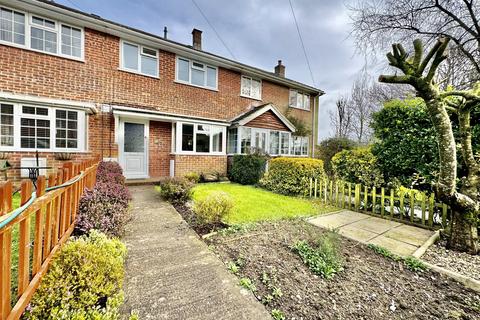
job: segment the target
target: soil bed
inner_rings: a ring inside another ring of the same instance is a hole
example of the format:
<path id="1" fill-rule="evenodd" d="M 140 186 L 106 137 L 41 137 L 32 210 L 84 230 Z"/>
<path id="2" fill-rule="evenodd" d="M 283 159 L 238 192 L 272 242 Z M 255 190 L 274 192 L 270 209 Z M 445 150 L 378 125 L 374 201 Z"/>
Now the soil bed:
<path id="1" fill-rule="evenodd" d="M 422 259 L 428 262 L 452 271 L 457 272 L 463 275 L 480 281 L 480 255 L 471 255 L 466 253 L 458 252 L 446 249 L 446 240 L 442 238 L 442 240 L 431 246 L 422 257 Z"/>
<path id="2" fill-rule="evenodd" d="M 214 247 L 221 260 L 230 265 L 234 262 L 241 267 L 236 274 L 240 278 L 250 278 L 256 287 L 254 294 L 270 310 L 277 309 L 282 311 L 288 319 L 480 319 L 480 296 L 448 278 L 435 272 L 416 273 L 405 269 L 404 265 L 376 254 L 365 246 L 345 238 L 340 237 L 342 253 L 345 261 L 344 270 L 329 281 L 313 274 L 290 248 L 297 240 L 315 241 L 323 230 L 298 219 L 257 224 L 256 227 L 233 233 L 223 232 L 208 239 L 207 243 Z M 268 299 L 264 298 L 272 293 L 272 287 L 281 288 L 282 296 Z M 264 281 L 267 274 L 268 281 Z"/>

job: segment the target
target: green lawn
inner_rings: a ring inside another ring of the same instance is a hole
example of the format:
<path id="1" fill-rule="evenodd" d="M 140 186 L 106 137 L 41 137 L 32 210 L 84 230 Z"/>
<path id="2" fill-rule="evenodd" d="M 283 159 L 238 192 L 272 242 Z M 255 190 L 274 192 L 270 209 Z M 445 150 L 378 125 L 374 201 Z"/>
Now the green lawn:
<path id="1" fill-rule="evenodd" d="M 197 200 L 205 198 L 211 191 L 223 191 L 230 195 L 234 201 L 234 208 L 231 214 L 227 217 L 225 223 L 234 224 L 253 222 L 265 220 L 272 220 L 315 215 L 333 211 L 336 209 L 330 206 L 326 206 L 317 201 L 295 197 L 281 195 L 259 188 L 231 183 L 206 183 L 204 184 L 199 184 L 194 187 L 193 199 Z"/>

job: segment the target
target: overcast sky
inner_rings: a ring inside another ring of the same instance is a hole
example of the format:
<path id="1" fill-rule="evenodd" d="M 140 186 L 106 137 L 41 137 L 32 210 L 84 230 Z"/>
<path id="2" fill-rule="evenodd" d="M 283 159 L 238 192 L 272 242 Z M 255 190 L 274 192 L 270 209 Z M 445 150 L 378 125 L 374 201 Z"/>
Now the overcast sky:
<path id="1" fill-rule="evenodd" d="M 238 61 L 267 70 L 272 70 L 280 58 L 286 66 L 286 77 L 312 85 L 314 84 L 306 63 L 288 0 L 195 0 L 235 56 Z M 353 40 L 348 38 L 350 23 L 345 2 L 341 0 L 292 0 L 293 5 L 313 72 L 316 86 L 327 93 L 320 98 L 320 137 L 329 136 L 332 132 L 329 123 L 328 110 L 335 107 L 335 101 L 339 94 L 348 92 L 355 76 L 365 63 L 363 57 L 356 55 Z M 168 27 L 170 39 L 191 45 L 191 32 L 193 27 L 203 30 L 203 50 L 231 58 L 230 52 L 225 48 L 191 0 L 57 0 L 55 1 L 120 23 L 156 34 L 163 35 L 164 26 Z"/>

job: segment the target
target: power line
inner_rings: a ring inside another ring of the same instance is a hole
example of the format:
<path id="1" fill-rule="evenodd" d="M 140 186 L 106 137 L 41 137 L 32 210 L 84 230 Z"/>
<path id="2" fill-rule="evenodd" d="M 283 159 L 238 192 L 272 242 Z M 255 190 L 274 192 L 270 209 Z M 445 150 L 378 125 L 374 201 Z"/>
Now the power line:
<path id="1" fill-rule="evenodd" d="M 304 43 L 299 27 L 291 0 L 289 0 L 289 2 L 292 13 L 296 27 L 301 44 L 306 61 L 314 86 L 316 86 L 314 77 L 310 64 L 309 60 Z"/>
<path id="2" fill-rule="evenodd" d="M 207 17 L 196 2 L 195 0 L 191 0 L 211 28 L 213 30 L 217 37 L 229 53 L 232 57 L 232 58 L 236 60 L 236 57 L 223 40 L 213 25 L 212 25 Z"/>

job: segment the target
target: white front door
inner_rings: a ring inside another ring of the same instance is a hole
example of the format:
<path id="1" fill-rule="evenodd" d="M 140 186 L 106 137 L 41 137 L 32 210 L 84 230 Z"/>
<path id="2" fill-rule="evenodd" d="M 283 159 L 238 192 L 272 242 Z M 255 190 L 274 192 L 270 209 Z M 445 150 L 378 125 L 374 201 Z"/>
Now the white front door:
<path id="1" fill-rule="evenodd" d="M 148 178 L 148 122 L 144 122 L 133 120 L 125 120 L 120 120 L 120 128 L 119 151 L 120 163 L 123 169 L 125 177 L 128 179 L 133 179 Z"/>
<path id="2" fill-rule="evenodd" d="M 267 138 L 268 140 L 268 132 L 267 130 L 257 129 L 253 129 L 253 147 L 258 151 L 265 152 L 269 151 L 267 149 L 268 143 Z"/>

